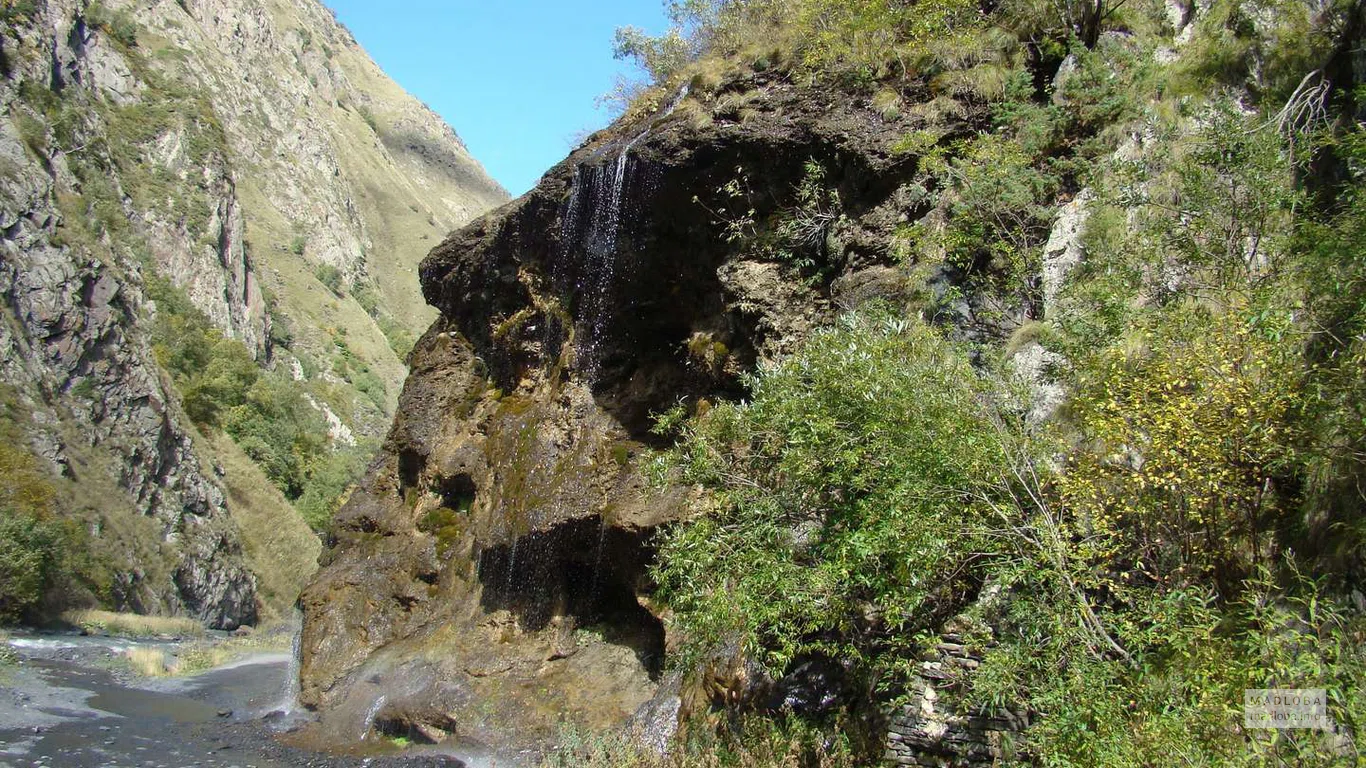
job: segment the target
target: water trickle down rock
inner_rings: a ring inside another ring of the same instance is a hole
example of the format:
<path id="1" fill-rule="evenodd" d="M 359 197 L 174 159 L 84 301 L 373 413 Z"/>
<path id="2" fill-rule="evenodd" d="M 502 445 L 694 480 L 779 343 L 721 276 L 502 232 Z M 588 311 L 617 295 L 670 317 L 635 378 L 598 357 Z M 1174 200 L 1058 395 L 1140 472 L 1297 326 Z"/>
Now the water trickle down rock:
<path id="1" fill-rule="evenodd" d="M 615 308 L 614 291 L 621 263 L 619 251 L 628 226 L 637 225 L 642 202 L 654 186 L 647 169 L 643 174 L 640 161 L 632 156 L 632 150 L 649 135 L 655 124 L 672 114 L 690 90 L 686 84 L 653 120 L 640 132 L 620 145 L 611 159 L 603 163 L 583 162 L 575 166 L 569 196 L 561 213 L 561 246 L 554 269 L 556 283 L 570 288 L 576 302 L 576 326 L 574 334 L 577 367 L 582 379 L 591 385 L 597 382 L 603 364 L 605 333 L 612 323 Z M 570 287 L 567 272 L 577 249 L 582 251 L 582 266 Z"/>
<path id="2" fill-rule="evenodd" d="M 621 267 L 620 250 L 629 225 L 638 218 L 642 200 L 655 187 L 649 173 L 631 151 L 648 136 L 653 125 L 673 112 L 689 92 L 686 84 L 646 128 L 621 144 L 609 160 L 597 164 L 586 162 L 575 165 L 569 195 L 561 211 L 560 249 L 553 270 L 553 280 L 576 301 L 575 360 L 580 378 L 591 386 L 598 381 L 605 352 L 605 335 L 613 323 L 618 271 Z M 524 586 L 544 581 L 533 572 L 546 570 L 548 564 L 534 559 L 535 552 L 523 553 L 519 560 L 521 534 L 509 520 L 507 535 L 511 541 L 502 587 L 503 599 L 510 604 L 545 596 L 525 594 Z M 603 558 L 609 522 L 599 516 L 597 541 L 587 595 L 587 613 L 596 614 L 600 611 Z M 570 275 L 570 265 L 578 261 L 577 275 Z"/>

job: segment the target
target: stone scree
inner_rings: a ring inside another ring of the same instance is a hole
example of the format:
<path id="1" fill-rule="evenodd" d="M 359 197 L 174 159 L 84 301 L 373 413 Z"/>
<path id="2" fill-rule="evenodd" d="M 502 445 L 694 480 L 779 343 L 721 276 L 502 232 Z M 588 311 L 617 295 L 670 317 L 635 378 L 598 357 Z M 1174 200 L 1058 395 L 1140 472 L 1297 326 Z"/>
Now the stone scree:
<path id="1" fill-rule="evenodd" d="M 957 714 L 941 690 L 979 666 L 981 659 L 966 648 L 958 634 L 946 634 L 927 660 L 923 661 L 912 684 L 914 691 L 911 701 L 900 710 L 889 713 L 890 724 L 884 759 L 890 765 L 947 768 L 993 766 L 1002 765 L 1007 755 L 1009 736 L 1023 729 L 1027 723 L 1022 715 L 1009 712 L 996 712 L 985 714 Z"/>

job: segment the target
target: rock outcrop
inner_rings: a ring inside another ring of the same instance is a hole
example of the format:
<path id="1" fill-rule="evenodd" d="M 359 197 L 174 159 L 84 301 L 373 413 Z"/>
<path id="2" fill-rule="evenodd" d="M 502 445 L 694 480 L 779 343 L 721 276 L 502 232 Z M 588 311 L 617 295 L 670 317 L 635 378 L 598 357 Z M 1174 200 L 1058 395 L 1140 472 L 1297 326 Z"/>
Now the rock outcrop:
<path id="1" fill-rule="evenodd" d="M 302 701 L 323 711 L 324 731 L 351 739 L 382 725 L 384 707 L 437 713 L 464 737 L 511 747 L 547 741 L 563 716 L 596 727 L 680 710 L 674 691 L 653 702 L 670 639 L 667 616 L 651 599 L 652 532 L 688 514 L 691 490 L 653 487 L 645 478 L 646 450 L 665 443 L 652 429 L 656 416 L 679 403 L 705 408 L 709 399 L 739 395 L 740 375 L 781 354 L 837 311 L 874 300 L 913 301 L 890 246 L 896 227 L 929 214 L 915 155 L 893 152 L 894 141 L 916 126 L 914 115 L 888 118 L 861 95 L 827 91 L 820 96 L 779 76 L 748 73 L 705 93 L 684 91 L 652 116 L 629 118 L 591 138 L 523 197 L 448 237 L 421 265 L 423 293 L 442 315 L 417 345 L 393 428 L 372 474 L 335 519 L 324 567 L 303 596 Z M 725 233 L 737 227 L 776 247 L 740 249 Z M 827 193 L 815 204 L 798 189 L 816 175 Z"/>

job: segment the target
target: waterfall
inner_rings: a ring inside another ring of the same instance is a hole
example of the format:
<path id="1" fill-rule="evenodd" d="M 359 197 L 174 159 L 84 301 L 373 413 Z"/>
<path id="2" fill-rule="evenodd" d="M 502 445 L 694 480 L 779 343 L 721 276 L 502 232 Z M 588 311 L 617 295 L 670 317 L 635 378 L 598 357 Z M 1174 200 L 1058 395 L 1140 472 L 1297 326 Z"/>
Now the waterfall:
<path id="1" fill-rule="evenodd" d="M 302 612 L 296 608 L 293 613 L 292 627 L 291 654 L 287 673 L 283 684 L 279 701 L 267 711 L 283 715 L 286 719 L 302 710 L 299 702 L 301 670 L 302 626 Z"/>
<path id="2" fill-rule="evenodd" d="M 286 712 L 291 712 L 298 708 L 301 683 L 302 614 L 296 607 L 295 612 L 295 621 L 298 628 L 294 630 L 291 645 L 291 655 L 285 687 L 285 698 Z"/>
<path id="3" fill-rule="evenodd" d="M 364 740 L 370 736 L 374 723 L 376 717 L 386 702 L 386 695 L 381 694 L 372 704 L 368 709 L 361 724 L 361 739 Z"/>
<path id="4" fill-rule="evenodd" d="M 672 114 L 689 92 L 686 84 L 643 130 L 618 146 L 613 157 L 599 164 L 579 163 L 574 168 L 570 192 L 561 215 L 561 249 L 555 270 L 557 281 L 562 282 L 574 249 L 581 249 L 582 263 L 573 287 L 579 300 L 575 338 L 577 364 L 582 378 L 590 384 L 597 381 L 603 356 L 603 348 L 612 315 L 613 289 L 619 277 L 619 243 L 625 225 L 631 217 L 627 203 L 649 189 L 642 188 L 632 150 L 649 135 L 656 123 Z"/>
<path id="5" fill-rule="evenodd" d="M 588 611 L 595 611 L 600 599 L 600 584 L 603 556 L 608 525 L 605 514 L 599 514 L 599 532 L 590 590 L 589 594 Z"/>

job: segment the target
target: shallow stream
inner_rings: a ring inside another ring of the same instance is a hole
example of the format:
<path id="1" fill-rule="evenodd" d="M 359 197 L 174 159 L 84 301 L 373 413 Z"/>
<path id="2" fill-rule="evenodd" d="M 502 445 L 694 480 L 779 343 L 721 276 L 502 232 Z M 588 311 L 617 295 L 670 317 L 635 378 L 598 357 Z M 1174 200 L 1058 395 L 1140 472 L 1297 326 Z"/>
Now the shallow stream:
<path id="1" fill-rule="evenodd" d="M 279 739 L 304 723 L 309 715 L 293 706 L 290 653 L 260 653 L 200 674 L 177 678 L 144 678 L 131 674 L 121 658 L 134 646 L 151 646 L 175 654 L 179 644 L 69 635 L 12 636 L 7 642 L 17 657 L 16 663 L 0 664 L 0 768 L 278 768 L 289 766 L 328 768 L 363 766 L 369 768 L 439 766 L 479 768 L 514 765 L 510 762 L 435 748 L 372 747 L 369 754 L 328 754 L 292 747 Z"/>

